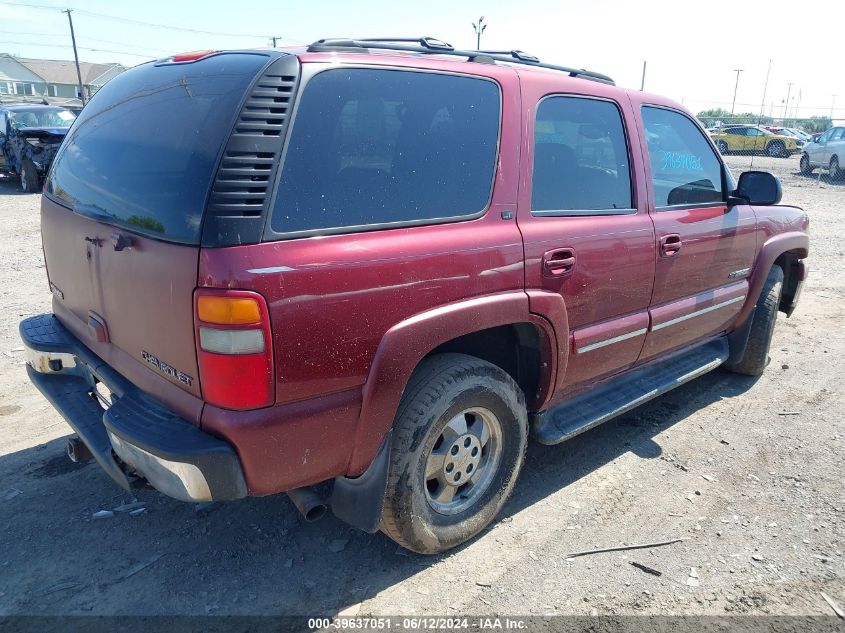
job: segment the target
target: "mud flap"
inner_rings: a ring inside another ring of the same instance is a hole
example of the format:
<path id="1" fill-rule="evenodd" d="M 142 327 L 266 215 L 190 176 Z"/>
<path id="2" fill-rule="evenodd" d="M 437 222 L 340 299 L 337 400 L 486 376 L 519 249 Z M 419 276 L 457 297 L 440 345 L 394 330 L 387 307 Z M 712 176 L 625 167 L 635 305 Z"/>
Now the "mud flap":
<path id="1" fill-rule="evenodd" d="M 354 527 L 373 534 L 378 531 L 383 508 L 386 489 L 392 431 L 386 434 L 377 455 L 363 474 L 356 478 L 340 477 L 335 478 L 331 502 L 331 508 L 336 517 Z"/>
<path id="2" fill-rule="evenodd" d="M 729 355 L 724 364 L 729 367 L 739 362 L 745 354 L 749 339 L 752 325 L 757 306 L 755 305 L 744 323 L 727 336 L 729 347 Z"/>

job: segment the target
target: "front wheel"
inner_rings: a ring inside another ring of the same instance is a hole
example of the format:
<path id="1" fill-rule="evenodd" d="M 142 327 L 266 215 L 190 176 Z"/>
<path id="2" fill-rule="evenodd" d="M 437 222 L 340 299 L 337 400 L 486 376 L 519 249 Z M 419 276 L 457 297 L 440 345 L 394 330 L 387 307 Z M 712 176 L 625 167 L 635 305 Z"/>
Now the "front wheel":
<path id="1" fill-rule="evenodd" d="M 766 154 L 771 157 L 781 157 L 788 156 L 784 143 L 780 141 L 772 141 L 766 148 Z"/>
<path id="2" fill-rule="evenodd" d="M 728 153 L 729 149 L 728 144 L 724 141 L 718 141 L 717 146 L 717 147 L 719 151 L 722 155 L 726 155 Z"/>
<path id="3" fill-rule="evenodd" d="M 407 549 L 424 554 L 434 554 L 458 545 L 473 537 L 492 521 L 511 494 L 524 460 L 528 436 L 527 412 L 523 393 L 510 376 L 497 366 L 474 357 L 458 354 L 444 354 L 425 359 L 415 371 L 408 383 L 395 419 L 386 492 L 380 527 L 385 534 Z"/>
<path id="4" fill-rule="evenodd" d="M 840 167 L 839 161 L 837 156 L 832 156 L 829 167 L 829 171 L 831 179 L 836 180 L 845 179 L 845 172 L 842 171 Z"/>
<path id="5" fill-rule="evenodd" d="M 22 191 L 26 193 L 34 193 L 38 191 L 39 185 L 39 176 L 34 164 L 28 160 L 24 160 L 21 165 L 20 170 L 20 179 Z"/>
<path id="6" fill-rule="evenodd" d="M 813 170 L 810 164 L 809 156 L 805 153 L 801 155 L 799 166 L 801 174 L 808 176 L 812 174 Z"/>
<path id="7" fill-rule="evenodd" d="M 769 362 L 769 351 L 780 303 L 784 276 L 783 270 L 775 264 L 770 271 L 752 316 L 752 322 L 748 342 L 742 358 L 738 362 L 725 366 L 729 371 L 750 376 L 758 376 L 762 374 Z"/>

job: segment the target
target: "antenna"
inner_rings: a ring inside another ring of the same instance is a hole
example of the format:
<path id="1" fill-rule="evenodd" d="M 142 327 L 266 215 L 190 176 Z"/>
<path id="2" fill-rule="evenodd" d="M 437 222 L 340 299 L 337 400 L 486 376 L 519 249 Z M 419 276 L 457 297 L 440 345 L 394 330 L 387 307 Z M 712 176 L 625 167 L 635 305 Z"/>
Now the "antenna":
<path id="1" fill-rule="evenodd" d="M 735 87 L 732 104 L 731 113 L 732 117 L 733 117 L 735 109 L 736 98 L 738 86 L 739 76 L 740 73 L 743 72 L 743 69 L 735 69 L 734 72 L 736 72 L 736 78 Z"/>
<path id="2" fill-rule="evenodd" d="M 761 104 L 760 116 L 758 120 L 758 126 L 762 124 L 762 120 L 764 116 L 765 106 L 765 102 L 769 80 L 771 68 L 771 58 L 769 60 L 766 77 Z M 753 168 L 753 164 L 754 160 L 755 152 L 752 151 L 750 164 L 749 169 Z"/>

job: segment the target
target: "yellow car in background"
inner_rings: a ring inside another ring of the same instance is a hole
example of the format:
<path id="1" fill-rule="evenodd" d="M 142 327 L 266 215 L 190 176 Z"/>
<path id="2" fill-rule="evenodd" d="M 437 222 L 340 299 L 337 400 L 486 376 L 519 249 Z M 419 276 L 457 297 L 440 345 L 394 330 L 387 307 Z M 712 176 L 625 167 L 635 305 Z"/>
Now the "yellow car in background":
<path id="1" fill-rule="evenodd" d="M 788 157 L 802 150 L 802 143 L 795 137 L 771 132 L 761 127 L 750 125 L 734 125 L 720 128 L 711 132 L 711 137 L 722 155 L 731 152 L 756 153 L 763 152 L 770 157 Z"/>

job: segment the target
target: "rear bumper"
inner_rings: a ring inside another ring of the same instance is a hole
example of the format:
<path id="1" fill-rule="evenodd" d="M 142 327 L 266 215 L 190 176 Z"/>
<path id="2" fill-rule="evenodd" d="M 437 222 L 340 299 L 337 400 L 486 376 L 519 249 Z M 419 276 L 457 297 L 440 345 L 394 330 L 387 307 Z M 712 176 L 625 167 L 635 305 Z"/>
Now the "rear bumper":
<path id="1" fill-rule="evenodd" d="M 27 351 L 28 363 L 27 370 L 31 380 L 71 426 L 109 476 L 127 490 L 140 478 L 168 496 L 185 501 L 233 500 L 247 496 L 247 488 L 238 456 L 230 444 L 200 430 L 171 411 L 154 398 L 140 390 L 109 366 L 76 338 L 51 313 L 25 319 L 20 325 L 20 334 Z M 97 383 L 102 383 L 111 392 L 110 403 L 97 396 Z"/>

